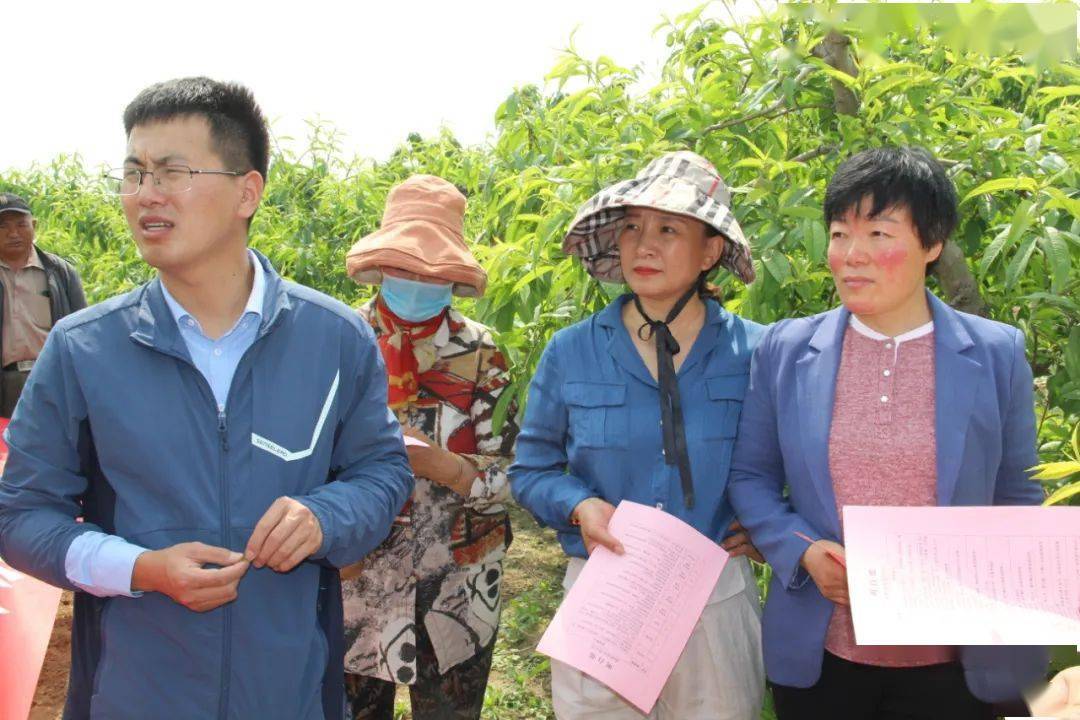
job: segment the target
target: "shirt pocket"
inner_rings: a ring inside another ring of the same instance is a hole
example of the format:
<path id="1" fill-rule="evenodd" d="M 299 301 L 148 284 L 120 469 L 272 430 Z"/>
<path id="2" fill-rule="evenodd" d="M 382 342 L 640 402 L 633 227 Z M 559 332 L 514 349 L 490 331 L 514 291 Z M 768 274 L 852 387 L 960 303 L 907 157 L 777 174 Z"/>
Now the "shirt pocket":
<path id="1" fill-rule="evenodd" d="M 570 382 L 565 385 L 564 396 L 569 409 L 569 435 L 580 447 L 606 448 L 628 448 L 629 419 L 626 404 L 626 385 L 621 383 L 583 382 Z"/>
<path id="2" fill-rule="evenodd" d="M 708 440 L 733 439 L 736 435 L 743 400 L 748 383 L 748 377 L 744 374 L 711 377 L 705 380 L 707 400 L 705 404 L 703 421 L 700 426 L 701 438 Z"/>
<path id="3" fill-rule="evenodd" d="M 27 314 L 28 318 L 36 328 L 42 331 L 49 331 L 52 325 L 50 300 L 48 296 L 38 292 L 28 292 L 23 298 L 27 305 Z"/>

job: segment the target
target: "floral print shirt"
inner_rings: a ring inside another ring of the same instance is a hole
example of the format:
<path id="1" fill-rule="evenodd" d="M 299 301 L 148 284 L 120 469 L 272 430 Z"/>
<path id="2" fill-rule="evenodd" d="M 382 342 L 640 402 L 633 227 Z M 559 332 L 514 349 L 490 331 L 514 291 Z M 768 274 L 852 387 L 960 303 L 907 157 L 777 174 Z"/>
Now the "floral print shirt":
<path id="1" fill-rule="evenodd" d="M 493 433 L 493 415 L 500 396 L 510 383 L 505 360 L 494 344 L 489 330 L 450 308 L 436 334 L 413 342 L 420 380 L 419 398 L 396 411 L 402 424 L 418 429 L 442 447 L 468 459 L 479 470 L 468 498 L 419 476 L 412 498 L 405 505 L 383 544 L 357 565 L 342 571 L 346 650 L 345 671 L 410 685 L 416 677 L 416 624 L 421 621 L 432 642 L 441 673 L 471 657 L 495 639 L 501 605 L 502 560 L 512 537 L 505 504 L 511 496 L 506 472 L 517 433 L 514 405 L 509 406 L 501 432 Z M 378 337 L 389 331 L 371 301 L 358 311 L 372 325 Z"/>

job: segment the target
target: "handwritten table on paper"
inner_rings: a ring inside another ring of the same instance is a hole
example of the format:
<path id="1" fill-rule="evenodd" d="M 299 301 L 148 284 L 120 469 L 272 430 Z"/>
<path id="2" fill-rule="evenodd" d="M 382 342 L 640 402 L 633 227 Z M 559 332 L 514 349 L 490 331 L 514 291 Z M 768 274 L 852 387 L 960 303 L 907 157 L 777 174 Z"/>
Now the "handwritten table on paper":
<path id="1" fill-rule="evenodd" d="M 865 645 L 990 645 L 1009 644 L 1056 645 L 1080 643 L 1080 507 L 942 507 L 902 508 L 845 506 L 844 527 L 849 586 L 856 641 Z"/>
<path id="2" fill-rule="evenodd" d="M 597 546 L 538 644 L 538 651 L 570 665 L 605 684 L 646 713 L 650 711 L 684 647 L 727 560 L 727 554 L 717 544 L 674 516 L 649 506 L 622 501 L 611 518 L 609 528 L 626 549 L 623 557 Z"/>

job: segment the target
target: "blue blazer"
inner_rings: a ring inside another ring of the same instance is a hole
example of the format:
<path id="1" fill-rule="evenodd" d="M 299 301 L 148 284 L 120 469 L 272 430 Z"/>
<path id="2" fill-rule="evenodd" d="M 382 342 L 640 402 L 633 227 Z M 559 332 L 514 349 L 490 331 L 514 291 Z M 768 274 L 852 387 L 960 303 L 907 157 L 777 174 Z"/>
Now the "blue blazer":
<path id="1" fill-rule="evenodd" d="M 850 313 L 842 307 L 812 317 L 782 321 L 771 327 L 753 354 L 749 384 L 741 416 L 728 487 L 730 502 L 773 569 L 763 620 L 764 658 L 768 677 L 777 684 L 803 688 L 815 685 L 820 675 L 825 636 L 833 607 L 798 563 L 807 546 L 794 532 L 840 542 L 840 525 L 827 455 L 837 374 Z M 935 327 L 935 387 L 938 503 L 950 506 L 1003 505 L 1035 505 L 1043 502 L 1044 492 L 1026 471 L 1037 463 L 1032 373 L 1026 359 L 1024 335 L 1014 327 L 956 311 L 927 292 Z M 1049 657 L 1044 647 L 961 647 L 960 656 L 969 690 L 986 702 L 1015 700 L 1028 686 L 1044 677 Z"/>

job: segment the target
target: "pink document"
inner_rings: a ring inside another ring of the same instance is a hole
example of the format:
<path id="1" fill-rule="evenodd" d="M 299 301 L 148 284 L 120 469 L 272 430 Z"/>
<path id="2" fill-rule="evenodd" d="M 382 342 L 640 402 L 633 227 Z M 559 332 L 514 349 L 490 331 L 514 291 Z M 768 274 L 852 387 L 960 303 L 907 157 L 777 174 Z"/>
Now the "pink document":
<path id="1" fill-rule="evenodd" d="M 692 632 L 728 558 L 727 553 L 717 544 L 674 516 L 649 506 L 622 501 L 611 518 L 609 529 L 624 545 L 625 554 L 620 557 L 602 547 L 596 548 L 559 608 L 536 649 L 542 653 L 573 666 L 606 685 L 645 713 L 650 712 Z"/>
<path id="2" fill-rule="evenodd" d="M 1080 643 L 1080 507 L 874 507 L 846 506 L 843 513 L 849 589 L 856 641 L 867 645 L 1059 645 Z"/>

